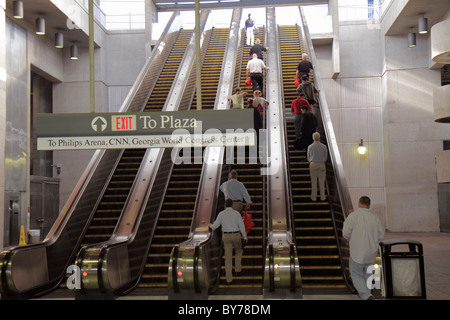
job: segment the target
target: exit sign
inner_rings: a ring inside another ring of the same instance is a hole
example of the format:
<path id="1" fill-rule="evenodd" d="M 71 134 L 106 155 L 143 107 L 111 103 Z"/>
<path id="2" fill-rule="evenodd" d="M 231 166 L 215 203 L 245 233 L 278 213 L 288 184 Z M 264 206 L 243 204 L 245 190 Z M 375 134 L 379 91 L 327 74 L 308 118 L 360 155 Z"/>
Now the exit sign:
<path id="1" fill-rule="evenodd" d="M 112 121 L 112 131 L 133 131 L 137 130 L 136 117 L 136 115 L 114 115 L 111 117 Z"/>

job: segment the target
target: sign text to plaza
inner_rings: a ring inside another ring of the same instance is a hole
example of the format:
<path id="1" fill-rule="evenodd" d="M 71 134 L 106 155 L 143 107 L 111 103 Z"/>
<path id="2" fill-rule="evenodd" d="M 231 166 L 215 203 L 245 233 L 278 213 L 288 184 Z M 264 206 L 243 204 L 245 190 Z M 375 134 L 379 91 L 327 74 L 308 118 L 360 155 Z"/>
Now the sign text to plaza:
<path id="1" fill-rule="evenodd" d="M 233 146 L 255 145 L 255 132 L 253 124 L 253 110 L 248 108 L 243 110 L 213 110 L 191 111 L 162 112 L 122 113 L 92 113 L 70 114 L 39 114 L 37 118 L 37 130 L 38 150 L 72 150 L 95 149 L 114 149 L 164 147 Z"/>

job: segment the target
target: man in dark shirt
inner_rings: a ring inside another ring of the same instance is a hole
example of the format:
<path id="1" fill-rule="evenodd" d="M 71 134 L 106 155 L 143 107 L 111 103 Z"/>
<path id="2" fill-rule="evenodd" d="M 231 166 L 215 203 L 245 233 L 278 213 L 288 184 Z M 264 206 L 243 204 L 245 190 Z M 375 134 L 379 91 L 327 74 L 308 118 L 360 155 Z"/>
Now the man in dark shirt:
<path id="1" fill-rule="evenodd" d="M 298 64 L 296 72 L 296 75 L 300 82 L 303 75 L 307 75 L 307 79 L 305 80 L 309 80 L 309 74 L 312 69 L 314 69 L 314 67 L 310 61 L 308 60 L 308 56 L 306 53 L 302 55 L 302 61 Z"/>
<path id="2" fill-rule="evenodd" d="M 313 113 L 309 111 L 308 106 L 302 106 L 301 109 L 302 114 L 300 126 L 300 139 L 298 147 L 301 150 L 306 149 L 309 145 L 313 143 L 313 138 L 312 136 L 315 131 L 316 133 L 317 125 L 317 120 Z"/>
<path id="3" fill-rule="evenodd" d="M 264 60 L 263 59 L 263 52 L 267 52 L 268 48 L 265 47 L 260 44 L 260 39 L 255 39 L 255 44 L 250 50 L 249 54 L 249 58 L 252 58 L 252 56 L 255 52 L 257 55 L 258 59 Z"/>

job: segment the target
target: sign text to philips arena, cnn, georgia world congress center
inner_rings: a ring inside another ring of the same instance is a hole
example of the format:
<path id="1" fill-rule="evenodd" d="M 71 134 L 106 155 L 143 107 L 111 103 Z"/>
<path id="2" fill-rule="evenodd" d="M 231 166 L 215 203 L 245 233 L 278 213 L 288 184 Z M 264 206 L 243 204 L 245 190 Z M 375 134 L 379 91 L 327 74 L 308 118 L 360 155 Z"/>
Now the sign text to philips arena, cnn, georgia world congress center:
<path id="1" fill-rule="evenodd" d="M 74 150 L 97 149 L 117 149 L 136 148 L 165 147 L 240 146 L 255 146 L 254 113 L 253 109 L 240 109 L 238 110 L 214 110 L 163 112 L 120 113 L 87 113 L 65 114 L 38 114 L 37 119 L 37 136 L 38 150 Z"/>

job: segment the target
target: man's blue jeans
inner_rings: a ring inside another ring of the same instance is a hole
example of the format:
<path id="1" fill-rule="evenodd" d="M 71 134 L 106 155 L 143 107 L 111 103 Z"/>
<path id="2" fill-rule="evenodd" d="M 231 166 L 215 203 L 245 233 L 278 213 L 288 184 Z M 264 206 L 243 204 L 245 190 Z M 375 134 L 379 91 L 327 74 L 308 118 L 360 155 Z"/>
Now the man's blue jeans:
<path id="1" fill-rule="evenodd" d="M 372 297 L 371 290 L 367 285 L 367 281 L 372 274 L 371 272 L 367 273 L 367 269 L 373 265 L 373 263 L 365 264 L 360 264 L 356 262 L 350 257 L 349 262 L 349 269 L 353 284 L 355 288 L 358 292 L 359 297 L 363 300 L 367 300 L 371 295 Z"/>

